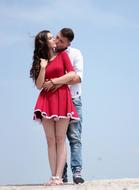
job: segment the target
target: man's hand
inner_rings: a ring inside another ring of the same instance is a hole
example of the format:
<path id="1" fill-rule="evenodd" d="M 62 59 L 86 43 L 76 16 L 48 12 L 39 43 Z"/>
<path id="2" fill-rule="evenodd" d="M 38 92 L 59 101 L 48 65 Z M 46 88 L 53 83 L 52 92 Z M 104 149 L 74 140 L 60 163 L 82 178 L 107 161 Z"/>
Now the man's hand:
<path id="1" fill-rule="evenodd" d="M 52 92 L 53 92 L 57 91 L 56 90 L 62 86 L 62 84 L 57 85 L 59 84 L 55 85 L 54 85 L 52 89 L 51 88 Z"/>
<path id="2" fill-rule="evenodd" d="M 53 89 L 54 85 L 51 81 L 52 80 L 48 80 L 48 78 L 44 83 L 42 87 L 43 89 L 48 91 L 52 89 Z"/>

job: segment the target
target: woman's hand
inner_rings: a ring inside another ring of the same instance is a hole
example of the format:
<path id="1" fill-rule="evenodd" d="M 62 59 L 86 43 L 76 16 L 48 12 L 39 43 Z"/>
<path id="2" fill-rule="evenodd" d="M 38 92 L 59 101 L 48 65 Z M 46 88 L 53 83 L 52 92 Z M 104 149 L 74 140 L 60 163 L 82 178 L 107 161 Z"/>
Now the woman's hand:
<path id="1" fill-rule="evenodd" d="M 46 68 L 47 64 L 48 64 L 48 60 L 44 59 L 41 58 L 40 60 L 42 61 L 40 62 L 41 68 Z"/>

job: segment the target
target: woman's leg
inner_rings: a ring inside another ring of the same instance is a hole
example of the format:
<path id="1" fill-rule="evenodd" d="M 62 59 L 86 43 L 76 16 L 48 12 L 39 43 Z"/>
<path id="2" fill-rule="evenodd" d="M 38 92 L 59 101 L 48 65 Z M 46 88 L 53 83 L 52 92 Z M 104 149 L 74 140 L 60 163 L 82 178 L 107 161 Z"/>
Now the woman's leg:
<path id="1" fill-rule="evenodd" d="M 52 176 L 56 176 L 56 159 L 57 161 L 56 154 L 56 144 L 55 137 L 56 139 L 55 134 L 55 124 L 54 120 L 50 119 L 43 119 L 42 122 L 45 133 L 45 134 L 47 140 L 48 148 L 48 154 L 49 162 L 51 170 Z"/>
<path id="2" fill-rule="evenodd" d="M 61 120 L 56 121 L 56 128 L 55 126 L 56 132 L 56 141 L 57 153 L 56 160 L 57 158 L 56 163 L 57 167 L 56 172 L 56 176 L 59 176 L 61 179 L 63 171 L 66 159 L 66 144 L 65 140 L 66 138 L 66 134 L 69 122 L 69 119 L 59 119 Z"/>

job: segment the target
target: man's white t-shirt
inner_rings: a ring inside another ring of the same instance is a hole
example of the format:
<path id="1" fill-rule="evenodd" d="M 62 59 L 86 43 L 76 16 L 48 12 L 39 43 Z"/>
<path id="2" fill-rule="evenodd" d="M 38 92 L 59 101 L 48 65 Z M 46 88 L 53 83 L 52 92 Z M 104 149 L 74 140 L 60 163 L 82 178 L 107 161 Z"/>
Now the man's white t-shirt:
<path id="1" fill-rule="evenodd" d="M 82 82 L 83 76 L 83 57 L 80 51 L 80 50 L 70 47 L 65 51 L 68 53 L 68 54 L 72 64 L 77 75 L 79 75 Z M 70 85 L 70 87 L 72 98 L 76 98 L 81 96 L 81 83 L 77 83 L 79 84 Z"/>

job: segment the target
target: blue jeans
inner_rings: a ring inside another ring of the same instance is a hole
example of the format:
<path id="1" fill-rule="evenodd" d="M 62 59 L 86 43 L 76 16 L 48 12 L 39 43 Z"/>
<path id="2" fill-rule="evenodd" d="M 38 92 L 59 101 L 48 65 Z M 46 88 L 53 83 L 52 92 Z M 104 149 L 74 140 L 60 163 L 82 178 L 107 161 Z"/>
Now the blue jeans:
<path id="1" fill-rule="evenodd" d="M 74 97 L 73 102 L 76 108 L 78 115 L 80 119 L 80 121 L 78 121 L 75 123 L 73 123 L 69 124 L 69 126 L 67 132 L 67 136 L 69 141 L 71 153 L 71 169 L 74 174 L 77 171 L 81 171 L 82 167 L 82 154 L 81 156 L 82 150 L 81 136 L 82 128 L 82 108 L 81 97 L 77 98 L 75 98 Z"/>

